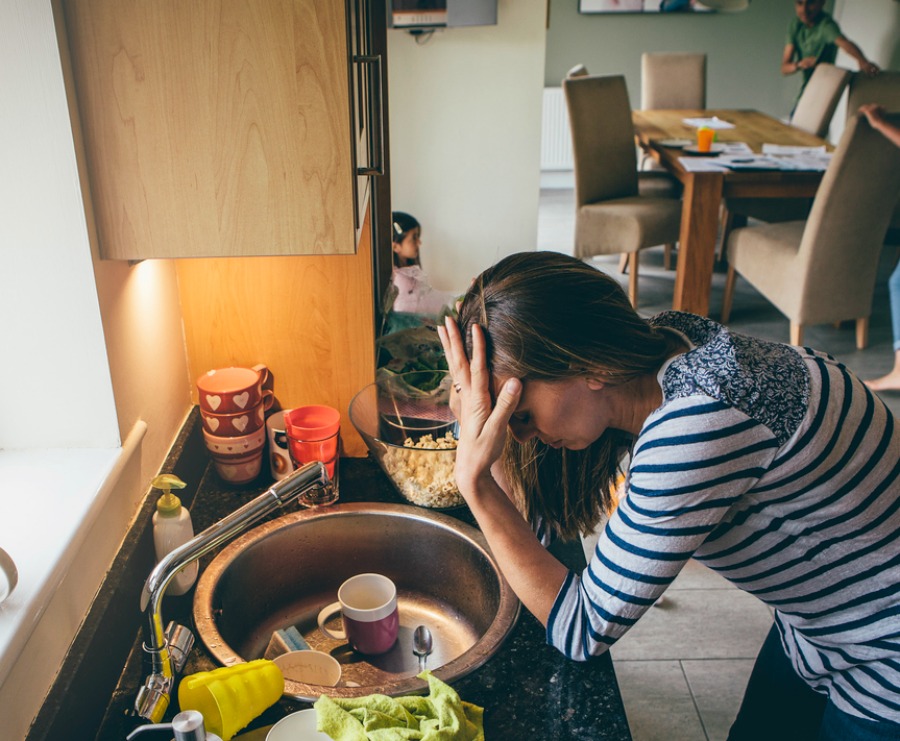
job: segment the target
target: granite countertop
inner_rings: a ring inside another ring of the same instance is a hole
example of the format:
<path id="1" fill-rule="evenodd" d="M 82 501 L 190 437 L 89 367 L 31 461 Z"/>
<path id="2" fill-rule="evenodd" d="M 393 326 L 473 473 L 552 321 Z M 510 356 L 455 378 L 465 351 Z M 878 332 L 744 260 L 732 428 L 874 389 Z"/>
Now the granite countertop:
<path id="1" fill-rule="evenodd" d="M 496 655 L 471 674 L 452 683 L 462 699 L 485 707 L 485 730 L 487 739 L 577 739 L 631 741 L 630 733 L 609 654 L 585 663 L 572 662 L 546 644 L 544 628 L 524 608 L 514 629 Z M 145 720 L 135 718 L 132 709 L 137 690 L 148 671 L 138 635 L 96 738 L 120 741 Z M 190 507 L 196 533 L 265 491 L 270 482 L 263 473 L 257 484 L 239 488 L 225 486 L 209 465 Z M 341 461 L 341 502 L 374 501 L 404 503 L 377 465 L 369 459 L 348 458 Z M 235 740 L 246 732 L 268 726 L 290 712 L 309 707 L 309 703 L 284 698 L 249 725 Z M 191 592 L 182 597 L 166 597 L 162 617 L 192 627 Z M 213 669 L 217 666 L 198 638 L 183 674 Z M 585 564 L 580 542 L 561 548 L 556 555 L 571 568 L 581 569 Z M 474 520 L 465 507 L 447 513 L 474 525 Z M 176 692 L 165 720 L 177 713 Z M 215 556 L 215 552 L 201 559 L 201 570 Z"/>

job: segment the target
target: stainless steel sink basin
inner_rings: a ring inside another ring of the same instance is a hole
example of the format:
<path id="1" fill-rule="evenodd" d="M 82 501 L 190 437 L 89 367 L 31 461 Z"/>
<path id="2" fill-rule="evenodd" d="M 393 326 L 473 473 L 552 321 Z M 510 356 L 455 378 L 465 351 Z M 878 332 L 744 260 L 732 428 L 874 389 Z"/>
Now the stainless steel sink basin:
<path id="1" fill-rule="evenodd" d="M 312 648 L 329 652 L 342 664 L 343 675 L 338 686 L 329 688 L 287 680 L 284 694 L 311 702 L 324 693 L 334 697 L 352 697 L 377 692 L 393 696 L 424 691 L 426 684 L 416 677 L 420 667 L 411 645 L 415 627 L 424 623 L 434 635 L 434 648 L 426 666 L 447 683 L 480 668 L 499 648 L 518 618 L 519 602 L 501 574 L 480 531 L 447 515 L 407 505 L 372 503 L 345 503 L 322 509 L 296 512 L 261 525 L 229 544 L 203 572 L 195 592 L 194 615 L 197 632 L 213 656 L 225 666 L 262 657 L 274 631 L 295 625 Z M 362 657 L 345 644 L 327 637 L 318 628 L 316 620 L 320 608 L 336 600 L 337 588 L 349 577 L 366 571 L 387 574 L 397 585 L 400 626 L 399 640 L 388 653 L 375 657 Z"/>

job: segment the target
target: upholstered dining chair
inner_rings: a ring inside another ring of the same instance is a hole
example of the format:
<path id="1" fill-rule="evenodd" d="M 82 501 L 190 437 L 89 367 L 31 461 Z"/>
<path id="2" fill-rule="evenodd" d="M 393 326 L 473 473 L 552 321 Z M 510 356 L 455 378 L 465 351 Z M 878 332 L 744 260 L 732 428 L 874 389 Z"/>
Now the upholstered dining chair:
<path id="1" fill-rule="evenodd" d="M 668 197 L 680 197 L 681 191 L 681 184 L 667 171 L 662 169 L 652 171 L 640 172 L 638 176 L 639 191 L 641 195 Z M 567 73 L 567 79 L 578 77 L 588 76 L 589 72 L 584 64 L 580 63 L 570 69 Z"/>
<path id="2" fill-rule="evenodd" d="M 641 55 L 641 109 L 706 109 L 706 75 L 707 57 L 705 53 L 680 52 L 648 52 Z M 643 150 L 640 154 L 639 170 L 651 172 L 665 170 Z"/>
<path id="3" fill-rule="evenodd" d="M 649 246 L 676 243 L 680 229 L 681 203 L 678 199 L 640 194 L 631 110 L 624 76 L 587 76 L 566 78 L 562 83 L 568 111 L 574 163 L 576 212 L 575 231 L 575 256 L 585 259 L 596 255 L 628 253 L 629 295 L 633 305 L 637 306 L 638 251 Z"/>
<path id="4" fill-rule="evenodd" d="M 706 77 L 707 57 L 706 53 L 671 52 L 673 53 L 643 53 L 641 57 L 641 109 L 706 109 Z"/>
<path id="5" fill-rule="evenodd" d="M 861 105 L 873 103 L 881 105 L 890 112 L 900 112 L 900 71 L 892 70 L 883 70 L 876 75 L 871 77 L 858 72 L 852 74 L 848 88 L 847 114 L 848 118 L 857 112 Z M 894 208 L 890 224 L 890 229 L 900 231 L 900 201 Z"/>
<path id="6" fill-rule="evenodd" d="M 856 320 L 856 346 L 861 350 L 868 344 L 868 326 L 878 263 L 892 208 L 900 194 L 900 149 L 872 128 L 865 119 L 857 115 L 849 120 L 818 190 L 807 220 L 760 225 L 734 229 L 727 244 L 729 266 L 724 295 L 721 321 L 726 324 L 730 315 L 736 275 L 740 274 L 781 311 L 790 320 L 790 343 L 801 345 L 804 325 Z M 900 113 L 890 119 L 900 126 Z"/>
<path id="7" fill-rule="evenodd" d="M 820 137 L 826 137 L 833 116 L 842 95 L 852 75 L 851 71 L 828 63 L 820 63 L 816 67 L 793 111 L 790 122 L 794 126 Z"/>
<path id="8" fill-rule="evenodd" d="M 816 67 L 796 105 L 790 121 L 791 125 L 823 138 L 827 135 L 830 123 L 843 93 L 852 75 L 851 71 L 828 63 L 820 63 Z M 808 198 L 776 199 L 732 199 L 724 200 L 722 214 L 722 233 L 719 252 L 721 257 L 732 229 L 746 224 L 748 217 L 771 223 L 804 219 L 808 215 L 812 200 Z"/>
<path id="9" fill-rule="evenodd" d="M 848 118 L 857 112 L 862 104 L 876 103 L 881 105 L 891 112 L 900 112 L 900 71 L 892 70 L 883 70 L 876 75 L 871 77 L 861 73 L 853 73 L 849 81 L 847 111 Z"/>

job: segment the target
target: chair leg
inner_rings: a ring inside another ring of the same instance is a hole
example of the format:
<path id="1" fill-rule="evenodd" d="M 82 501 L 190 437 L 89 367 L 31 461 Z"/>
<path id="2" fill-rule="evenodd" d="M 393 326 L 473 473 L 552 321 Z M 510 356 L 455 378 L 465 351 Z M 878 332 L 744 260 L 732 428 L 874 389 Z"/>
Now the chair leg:
<path id="1" fill-rule="evenodd" d="M 719 262 L 724 258 L 728 237 L 732 229 L 733 213 L 728 210 L 723 203 L 721 209 L 720 215 L 721 229 L 721 236 L 716 255 L 716 261 Z"/>
<path id="2" fill-rule="evenodd" d="M 630 253 L 629 266 L 630 273 L 629 276 L 629 297 L 633 307 L 636 309 L 638 304 L 638 265 L 639 251 Z"/>
<path id="3" fill-rule="evenodd" d="M 629 259 L 631 253 L 621 253 L 620 258 L 619 265 L 619 269 L 620 273 L 625 274 L 627 271 Z"/>
<path id="4" fill-rule="evenodd" d="M 672 255 L 675 245 L 672 243 L 666 243 L 664 246 L 664 270 L 672 270 Z"/>
<path id="5" fill-rule="evenodd" d="M 798 346 L 802 345 L 803 331 L 803 327 L 801 324 L 791 321 L 790 324 L 790 344 L 793 345 Z"/>
<path id="6" fill-rule="evenodd" d="M 722 324 L 727 323 L 729 318 L 732 305 L 733 293 L 736 277 L 736 272 L 732 266 L 729 266 L 726 279 L 723 296 L 723 300 L 720 320 Z"/>
<path id="7" fill-rule="evenodd" d="M 861 350 L 866 348 L 868 344 L 869 317 L 863 317 L 856 320 L 856 347 Z"/>
<path id="8" fill-rule="evenodd" d="M 747 217 L 741 214 L 736 214 L 728 210 L 723 204 L 721 217 L 722 227 L 721 238 L 718 249 L 717 261 L 721 261 L 725 258 L 728 238 L 734 229 L 743 227 L 747 225 Z"/>

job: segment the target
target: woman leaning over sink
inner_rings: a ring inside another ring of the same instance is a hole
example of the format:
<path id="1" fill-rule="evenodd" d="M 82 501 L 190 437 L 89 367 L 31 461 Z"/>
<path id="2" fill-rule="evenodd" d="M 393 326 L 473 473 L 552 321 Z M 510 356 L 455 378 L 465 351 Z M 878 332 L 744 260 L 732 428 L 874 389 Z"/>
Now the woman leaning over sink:
<path id="1" fill-rule="evenodd" d="M 477 278 L 461 303 L 458 325 L 449 318 L 440 333 L 456 389 L 453 405 L 461 427 L 456 467 L 457 482 L 513 589 L 527 608 L 546 625 L 548 642 L 573 659 L 586 660 L 607 650 L 657 600 L 692 556 L 775 609 L 775 623 L 759 654 L 729 739 L 829 740 L 900 738 L 900 431 L 892 414 L 850 371 L 826 354 L 739 335 L 708 319 L 672 311 L 642 320 L 615 281 L 576 259 L 547 251 L 509 256 Z M 589 566 L 582 574 L 571 573 L 543 547 L 552 539 L 590 533 L 608 511 L 609 517 Z M 617 503 L 610 496 L 625 460 L 627 473 Z"/>

